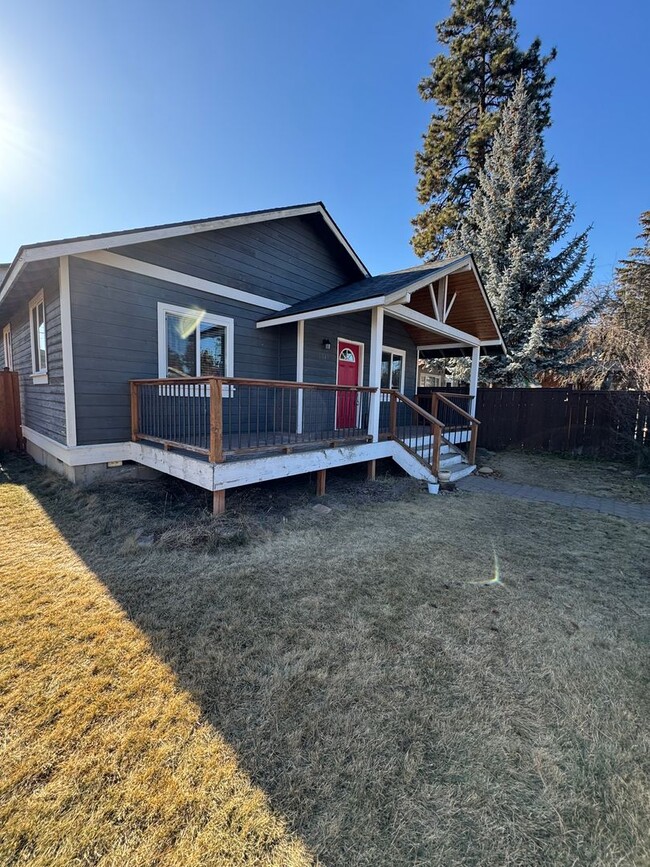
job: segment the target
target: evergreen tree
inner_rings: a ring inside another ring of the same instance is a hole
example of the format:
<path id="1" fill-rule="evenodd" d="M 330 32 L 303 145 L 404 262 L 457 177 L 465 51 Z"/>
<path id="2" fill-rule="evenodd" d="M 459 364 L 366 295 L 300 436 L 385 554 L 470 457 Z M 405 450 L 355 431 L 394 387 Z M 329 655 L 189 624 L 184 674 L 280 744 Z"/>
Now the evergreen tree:
<path id="1" fill-rule="evenodd" d="M 478 178 L 478 184 L 456 236 L 447 246 L 450 253 L 469 251 L 474 255 L 508 347 L 508 355 L 485 360 L 483 369 L 486 380 L 505 385 L 523 385 L 531 382 L 542 372 L 566 373 L 571 367 L 583 325 L 594 313 L 593 309 L 571 316 L 570 309 L 583 294 L 592 277 L 593 263 L 588 260 L 588 230 L 566 240 L 574 218 L 574 207 L 557 182 L 557 167 L 546 155 L 536 107 L 528 97 L 523 78 L 504 108 L 492 149 Z"/>
<path id="2" fill-rule="evenodd" d="M 638 237 L 644 244 L 631 249 L 629 258 L 622 260 L 616 272 L 618 284 L 614 303 L 618 313 L 624 320 L 624 325 L 633 332 L 650 339 L 650 210 L 641 214 L 640 221 L 642 230 Z"/>
<path id="3" fill-rule="evenodd" d="M 515 0 L 452 0 L 451 15 L 436 26 L 438 41 L 449 50 L 438 55 L 431 62 L 432 72 L 420 82 L 419 91 L 423 100 L 435 100 L 436 107 L 423 140 L 423 148 L 416 155 L 417 188 L 418 200 L 426 208 L 412 221 L 415 228 L 412 244 L 418 256 L 439 255 L 446 238 L 455 227 L 476 185 L 478 174 L 490 149 L 502 106 L 512 93 L 519 78 L 524 77 L 535 112 L 535 122 L 539 131 L 550 125 L 550 98 L 554 81 L 546 77 L 546 67 L 556 54 L 554 49 L 546 56 L 542 56 L 540 39 L 535 39 L 525 52 L 517 48 L 518 32 L 510 10 Z"/>

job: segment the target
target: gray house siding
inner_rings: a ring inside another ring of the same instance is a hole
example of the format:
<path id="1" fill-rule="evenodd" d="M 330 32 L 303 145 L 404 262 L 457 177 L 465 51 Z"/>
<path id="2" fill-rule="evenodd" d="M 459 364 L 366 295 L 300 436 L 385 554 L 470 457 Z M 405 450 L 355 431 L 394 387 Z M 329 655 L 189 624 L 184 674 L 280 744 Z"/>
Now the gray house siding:
<path id="1" fill-rule="evenodd" d="M 359 271 L 337 249 L 331 238 L 326 243 L 320 236 L 318 225 L 310 217 L 293 217 L 284 219 L 230 228 L 131 246 L 116 248 L 116 253 L 274 299 L 289 305 L 347 282 L 359 279 Z"/>
<path id="2" fill-rule="evenodd" d="M 371 329 L 371 315 L 370 310 L 358 313 L 305 321 L 305 366 L 304 377 L 305 381 L 330 383 L 336 382 L 337 366 L 337 356 L 336 347 L 338 338 L 364 343 L 364 360 L 363 385 L 369 385 L 369 364 Z M 404 386 L 406 395 L 411 397 L 415 391 L 417 352 L 416 346 L 400 322 L 387 316 L 384 319 L 384 330 L 383 345 L 406 351 L 405 382 Z M 332 349 L 328 350 L 323 349 L 323 341 L 326 337 L 330 340 Z"/>
<path id="3" fill-rule="evenodd" d="M 255 324 L 268 310 L 155 279 L 130 273 L 72 257 L 70 263 L 72 321 L 78 444 L 124 441 L 130 439 L 130 418 L 129 379 L 158 377 L 158 336 L 157 303 L 161 302 L 200 309 L 234 319 L 234 338 L 235 344 L 234 373 L 236 377 L 257 378 L 278 378 L 278 338 L 273 329 L 256 329 Z"/>
<path id="4" fill-rule="evenodd" d="M 129 379 L 158 377 L 157 301 L 184 306 L 198 306 L 209 312 L 235 319 L 235 350 L 234 373 L 236 377 L 295 379 L 296 361 L 296 325 L 256 330 L 255 324 L 269 310 L 72 257 L 70 263 L 77 434 L 78 444 L 123 441 L 130 437 Z M 116 253 L 290 304 L 358 277 L 358 271 L 330 238 L 323 238 L 318 223 L 310 218 L 290 218 L 117 248 Z"/>
<path id="5" fill-rule="evenodd" d="M 23 300 L 15 308 L 12 316 L 8 321 L 11 326 L 13 367 L 19 373 L 22 416 L 24 425 L 60 443 L 66 443 L 66 428 L 61 331 L 61 319 L 58 280 L 50 276 L 37 289 L 25 291 Z M 44 289 L 48 384 L 34 384 L 32 380 L 31 337 L 29 319 L 29 302 L 40 289 Z M 8 323 L 5 319 L 0 325 L 0 331 Z"/>

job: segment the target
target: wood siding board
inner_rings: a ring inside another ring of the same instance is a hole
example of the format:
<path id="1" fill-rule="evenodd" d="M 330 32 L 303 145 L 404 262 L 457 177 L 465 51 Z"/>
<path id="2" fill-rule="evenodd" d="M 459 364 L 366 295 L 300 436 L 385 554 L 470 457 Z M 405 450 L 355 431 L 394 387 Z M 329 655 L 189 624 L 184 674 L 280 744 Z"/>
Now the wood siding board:
<path id="1" fill-rule="evenodd" d="M 16 294 L 12 307 L 13 313 L 7 321 L 11 324 L 14 369 L 19 375 L 22 420 L 26 426 L 61 443 L 66 442 L 65 403 L 63 384 L 63 368 L 61 338 L 61 317 L 57 270 L 49 265 L 30 273 L 29 281 L 20 279 L 16 285 Z M 47 384 L 33 384 L 32 376 L 31 337 L 28 306 L 31 299 L 41 288 L 44 289 L 48 378 Z"/>
<path id="2" fill-rule="evenodd" d="M 145 277 L 72 257 L 70 261 L 71 296 L 78 443 L 82 445 L 95 443 L 124 441 L 130 439 L 130 418 L 129 379 L 158 377 L 158 346 L 157 303 L 162 302 L 189 307 L 195 306 L 208 312 L 231 317 L 235 322 L 235 346 L 234 375 L 240 377 L 278 379 L 278 336 L 275 329 L 257 330 L 256 321 L 268 312 L 264 309 L 152 278 Z"/>
<path id="3" fill-rule="evenodd" d="M 349 266 L 344 267 L 333 250 L 332 243 L 328 247 L 301 218 L 291 218 L 282 222 L 292 223 L 288 230 L 271 223 L 236 227 L 185 237 L 119 248 L 121 254 L 249 291 L 290 304 L 322 292 L 358 277 L 357 271 Z"/>

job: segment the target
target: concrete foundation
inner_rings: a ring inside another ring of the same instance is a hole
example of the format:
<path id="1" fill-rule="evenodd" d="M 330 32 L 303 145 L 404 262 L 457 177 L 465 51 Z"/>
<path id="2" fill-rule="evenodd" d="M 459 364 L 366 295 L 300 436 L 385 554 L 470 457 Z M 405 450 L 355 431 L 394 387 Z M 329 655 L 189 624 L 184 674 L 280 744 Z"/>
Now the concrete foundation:
<path id="1" fill-rule="evenodd" d="M 27 452 L 37 463 L 42 465 L 64 477 L 74 484 L 82 486 L 89 485 L 97 481 L 150 480 L 160 477 L 161 473 L 148 467 L 132 462 L 125 462 L 115 466 L 110 466 L 106 463 L 87 464 L 76 466 L 68 465 L 48 452 L 27 440 L 26 446 Z"/>

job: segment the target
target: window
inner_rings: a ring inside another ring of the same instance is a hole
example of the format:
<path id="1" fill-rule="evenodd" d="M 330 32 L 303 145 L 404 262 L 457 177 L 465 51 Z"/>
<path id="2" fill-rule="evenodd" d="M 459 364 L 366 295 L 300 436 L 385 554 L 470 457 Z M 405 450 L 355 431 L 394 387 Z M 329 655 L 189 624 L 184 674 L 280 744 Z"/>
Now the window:
<path id="1" fill-rule="evenodd" d="M 185 308 L 158 303 L 159 360 L 159 377 L 164 378 L 184 378 L 202 376 L 233 377 L 233 353 L 234 320 L 206 313 L 202 310 Z"/>
<path id="2" fill-rule="evenodd" d="M 29 309 L 32 364 L 32 378 L 34 383 L 47 383 L 47 356 L 45 310 L 44 294 L 43 290 L 30 302 Z"/>
<path id="3" fill-rule="evenodd" d="M 404 392 L 405 368 L 406 351 L 389 347 L 382 347 L 381 376 L 381 388 L 391 388 Z"/>
<path id="4" fill-rule="evenodd" d="M 8 323 L 3 330 L 3 343 L 4 365 L 5 368 L 13 369 L 13 360 L 11 334 L 11 327 Z"/>
<path id="5" fill-rule="evenodd" d="M 344 348 L 339 355 L 339 360 L 342 361 L 355 363 L 356 359 L 355 354 L 352 350 L 348 348 Z"/>

